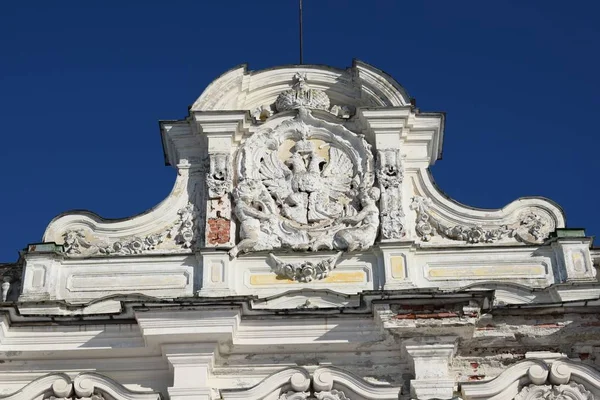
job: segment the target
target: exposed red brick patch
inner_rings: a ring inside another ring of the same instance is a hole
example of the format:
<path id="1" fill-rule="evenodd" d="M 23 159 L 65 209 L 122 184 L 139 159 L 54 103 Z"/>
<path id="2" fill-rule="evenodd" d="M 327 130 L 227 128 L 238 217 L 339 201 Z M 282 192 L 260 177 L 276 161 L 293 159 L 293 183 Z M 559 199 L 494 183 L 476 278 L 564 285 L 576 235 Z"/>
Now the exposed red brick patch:
<path id="1" fill-rule="evenodd" d="M 476 330 L 483 331 L 490 330 L 494 330 L 496 328 L 495 326 L 491 324 L 487 324 L 486 326 L 481 327 L 477 327 Z"/>
<path id="2" fill-rule="evenodd" d="M 476 362 L 471 362 L 470 364 L 473 369 L 477 369 L 479 366 L 480 365 Z"/>
<path id="3" fill-rule="evenodd" d="M 588 353 L 579 353 L 579 356 L 580 360 L 587 360 L 589 358 L 590 354 Z"/>
<path id="4" fill-rule="evenodd" d="M 416 318 L 415 314 L 399 314 L 394 317 L 397 319 L 416 319 Z"/>
<path id="5" fill-rule="evenodd" d="M 230 240 L 230 220 L 223 218 L 209 218 L 207 222 L 207 226 L 208 230 L 207 235 L 207 240 L 208 244 L 214 245 L 221 244 L 227 244 Z"/>
<path id="6" fill-rule="evenodd" d="M 397 319 L 434 319 L 451 318 L 460 316 L 456 313 L 450 312 L 437 312 L 433 313 L 418 313 L 420 314 L 413 313 L 399 314 L 394 317 Z"/>
<path id="7" fill-rule="evenodd" d="M 540 323 L 542 324 L 537 324 L 534 326 L 541 328 L 559 328 L 562 326 L 556 323 Z"/>
<path id="8" fill-rule="evenodd" d="M 484 379 L 485 377 L 485 375 L 470 375 L 468 378 L 469 381 L 479 381 Z"/>

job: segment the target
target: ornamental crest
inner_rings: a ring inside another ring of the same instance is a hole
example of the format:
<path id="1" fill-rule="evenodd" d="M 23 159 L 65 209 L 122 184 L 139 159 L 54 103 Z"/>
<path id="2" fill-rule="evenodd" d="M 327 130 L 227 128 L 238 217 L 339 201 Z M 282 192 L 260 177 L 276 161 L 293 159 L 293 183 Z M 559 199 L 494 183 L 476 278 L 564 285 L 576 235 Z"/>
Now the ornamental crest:
<path id="1" fill-rule="evenodd" d="M 285 121 L 273 129 L 265 128 L 247 139 L 238 153 L 238 182 L 233 194 L 235 205 L 235 213 L 240 225 L 240 242 L 230 253 L 234 258 L 239 252 L 259 251 L 286 248 L 297 250 L 335 249 L 345 251 L 363 250 L 373 245 L 379 226 L 379 211 L 377 204 L 381 192 L 374 186 L 373 157 L 370 146 L 362 137 L 351 132 L 341 125 L 328 123 L 313 117 L 307 109 L 300 108 L 297 118 Z"/>

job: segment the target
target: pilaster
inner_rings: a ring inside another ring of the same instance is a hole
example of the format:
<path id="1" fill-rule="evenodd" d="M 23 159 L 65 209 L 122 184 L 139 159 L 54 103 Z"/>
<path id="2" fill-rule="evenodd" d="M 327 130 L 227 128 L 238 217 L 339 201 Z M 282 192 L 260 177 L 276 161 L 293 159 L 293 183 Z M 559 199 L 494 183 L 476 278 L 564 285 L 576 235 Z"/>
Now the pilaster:
<path id="1" fill-rule="evenodd" d="M 226 296 L 234 294 L 233 287 L 230 283 L 232 277 L 230 269 L 230 259 L 228 254 L 222 251 L 214 250 L 204 250 L 197 255 L 202 267 L 202 285 L 198 293 L 199 296 L 204 297 L 211 296 L 213 297 Z"/>
<path id="2" fill-rule="evenodd" d="M 53 300 L 58 298 L 58 293 L 62 288 L 56 286 L 61 282 L 59 278 L 61 271 L 61 261 L 63 257 L 59 252 L 59 247 L 52 243 L 45 243 L 43 244 L 33 244 L 28 246 L 28 249 L 24 256 L 25 261 L 23 275 L 22 292 L 19 301 L 28 301 Z"/>
<path id="3" fill-rule="evenodd" d="M 239 135 L 246 117 L 246 112 L 221 112 L 217 113 L 195 112 L 194 117 L 197 124 L 198 131 L 206 138 L 208 170 L 206 174 L 206 204 L 205 247 L 214 248 L 232 248 L 235 243 L 235 226 L 232 216 L 231 192 L 233 185 L 233 146 L 235 138 Z"/>
<path id="4" fill-rule="evenodd" d="M 454 380 L 450 373 L 450 366 L 452 358 L 456 351 L 456 337 L 432 337 L 407 340 L 403 345 L 406 352 L 412 360 L 415 377 L 410 383 L 411 397 L 416 399 L 423 400 L 435 398 L 442 399 L 449 399 L 453 397 L 454 387 Z"/>
<path id="5" fill-rule="evenodd" d="M 557 270 L 559 276 L 557 277 L 560 282 L 595 281 L 596 275 L 596 270 L 593 265 L 589 249 L 591 245 L 592 239 L 585 236 L 584 230 L 566 229 L 560 229 L 556 231 L 557 239 L 552 243 L 552 247 L 555 253 L 558 266 Z"/>
<path id="6" fill-rule="evenodd" d="M 410 288 L 414 287 L 413 277 L 408 267 L 412 257 L 412 249 L 413 243 L 406 242 L 402 243 L 382 243 L 379 248 L 385 276 L 384 290 L 397 290 Z"/>
<path id="7" fill-rule="evenodd" d="M 173 386 L 168 388 L 170 400 L 209 400 L 213 398 L 211 389 L 209 386 L 209 378 L 212 370 L 217 344 L 215 343 L 184 343 L 180 344 L 171 344 L 162 346 L 162 351 L 164 356 L 168 361 L 173 374 Z"/>

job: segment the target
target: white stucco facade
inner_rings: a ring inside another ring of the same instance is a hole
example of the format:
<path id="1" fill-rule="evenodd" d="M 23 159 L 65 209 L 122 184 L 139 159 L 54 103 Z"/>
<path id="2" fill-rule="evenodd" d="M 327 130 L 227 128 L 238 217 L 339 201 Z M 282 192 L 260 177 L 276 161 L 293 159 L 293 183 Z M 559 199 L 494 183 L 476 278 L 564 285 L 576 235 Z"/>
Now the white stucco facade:
<path id="1" fill-rule="evenodd" d="M 255 72 L 239 66 L 216 79 L 193 104 L 186 119 L 160 122 L 165 161 L 178 172 L 171 194 L 155 208 L 129 219 L 109 222 L 90 212 L 65 213 L 55 218 L 46 229 L 42 243 L 29 245 L 18 263 L 0 265 L 3 276 L 0 330 L 0 399 L 22 400 L 71 399 L 117 400 L 258 399 L 510 399 L 554 398 L 591 399 L 600 395 L 600 286 L 595 272 L 600 255 L 582 229 L 567 229 L 562 209 L 548 198 L 520 198 L 498 210 L 476 209 L 449 199 L 434 183 L 428 169 L 440 158 L 444 136 L 444 114 L 420 112 L 403 87 L 385 73 L 358 60 L 348 69 L 294 64 Z"/>

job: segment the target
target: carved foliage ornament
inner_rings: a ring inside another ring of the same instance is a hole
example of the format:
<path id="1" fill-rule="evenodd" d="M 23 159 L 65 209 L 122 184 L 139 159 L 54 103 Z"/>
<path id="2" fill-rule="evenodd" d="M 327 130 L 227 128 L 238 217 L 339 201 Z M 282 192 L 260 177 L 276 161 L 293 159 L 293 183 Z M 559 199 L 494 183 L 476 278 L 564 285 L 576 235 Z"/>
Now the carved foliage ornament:
<path id="1" fill-rule="evenodd" d="M 294 280 L 300 282 L 309 282 L 322 279 L 328 276 L 330 272 L 334 269 L 342 253 L 340 252 L 333 256 L 315 263 L 310 261 L 294 262 L 288 262 L 272 254 L 269 255 L 275 264 L 273 270 L 279 277 Z"/>
<path id="2" fill-rule="evenodd" d="M 63 235 L 64 241 L 64 253 L 72 257 L 83 256 L 132 255 L 147 253 L 157 250 L 157 247 L 168 239 L 172 240 L 177 245 L 184 249 L 190 248 L 195 241 L 196 231 L 195 219 L 197 214 L 194 206 L 191 203 L 177 211 L 179 220 L 175 223 L 159 232 L 142 237 L 132 237 L 115 241 L 111 241 L 105 238 L 91 237 L 91 239 L 84 229 L 75 229 L 66 231 Z"/>
<path id="3" fill-rule="evenodd" d="M 525 387 L 515 396 L 514 400 L 594 400 L 594 395 L 582 385 L 571 381 L 569 384 L 557 385 L 538 385 L 532 384 Z"/>
<path id="4" fill-rule="evenodd" d="M 531 243 L 539 243 L 548 237 L 553 228 L 552 224 L 548 218 L 531 209 L 521 212 L 516 222 L 492 228 L 484 228 L 480 226 L 455 225 L 451 226 L 444 224 L 431 209 L 431 200 L 418 196 L 413 198 L 410 208 L 416 212 L 416 221 L 415 230 L 417 235 L 424 241 L 430 241 L 432 237 L 436 235 L 449 240 L 464 241 L 468 243 L 490 243 L 512 238 Z"/>
<path id="5" fill-rule="evenodd" d="M 279 400 L 350 400 L 345 394 L 344 392 L 334 389 L 330 391 L 313 392 L 312 396 L 310 392 L 295 392 L 289 391 L 279 396 Z"/>
<path id="6" fill-rule="evenodd" d="M 373 158 L 370 147 L 363 137 L 356 135 L 340 125 L 327 123 L 313 117 L 308 110 L 301 108 L 296 118 L 284 121 L 274 129 L 264 129 L 252 135 L 241 147 L 238 157 L 238 184 L 233 193 L 235 205 L 234 210 L 240 225 L 240 240 L 230 254 L 233 258 L 240 252 L 258 251 L 285 248 L 304 250 L 335 249 L 345 251 L 363 250 L 370 247 L 374 242 L 379 226 L 379 211 L 377 204 L 380 193 L 378 188 L 374 187 L 374 173 Z"/>

